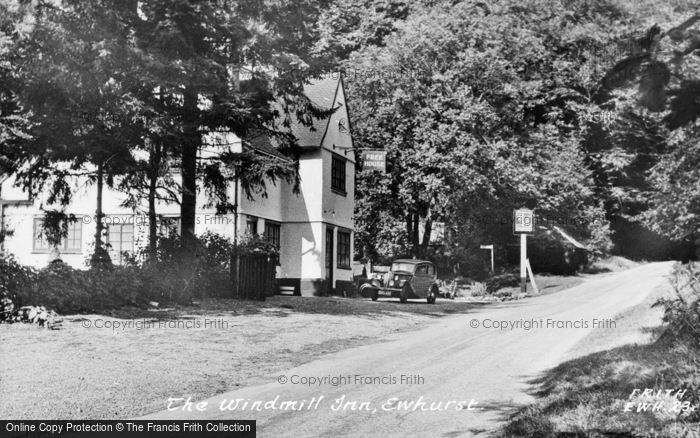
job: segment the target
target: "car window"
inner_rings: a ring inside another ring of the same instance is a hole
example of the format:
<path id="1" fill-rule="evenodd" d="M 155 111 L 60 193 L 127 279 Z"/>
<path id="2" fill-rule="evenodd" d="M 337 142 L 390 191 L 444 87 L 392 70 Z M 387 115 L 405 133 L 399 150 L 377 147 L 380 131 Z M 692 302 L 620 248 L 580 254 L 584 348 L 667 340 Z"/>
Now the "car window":
<path id="1" fill-rule="evenodd" d="M 427 275 L 434 275 L 434 266 L 432 265 L 426 265 L 427 271 Z"/>
<path id="2" fill-rule="evenodd" d="M 398 262 L 400 263 L 393 263 L 391 267 L 391 271 L 400 271 L 413 272 L 414 266 L 416 266 L 412 263 L 404 263 Z"/>
<path id="3" fill-rule="evenodd" d="M 419 275 L 426 275 L 428 266 L 424 264 L 423 265 L 419 265 L 416 270 L 416 274 Z"/>

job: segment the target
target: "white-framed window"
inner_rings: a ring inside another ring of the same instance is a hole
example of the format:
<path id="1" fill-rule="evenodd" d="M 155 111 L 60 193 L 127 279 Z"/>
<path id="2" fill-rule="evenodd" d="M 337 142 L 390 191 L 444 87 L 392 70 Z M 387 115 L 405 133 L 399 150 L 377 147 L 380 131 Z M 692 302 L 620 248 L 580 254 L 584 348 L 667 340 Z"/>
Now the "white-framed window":
<path id="1" fill-rule="evenodd" d="M 346 159 L 335 155 L 332 156 L 331 171 L 331 189 L 335 192 L 339 194 L 346 195 Z"/>
<path id="2" fill-rule="evenodd" d="M 257 235 L 258 233 L 258 227 L 257 229 L 258 222 L 258 218 L 254 216 L 248 216 L 246 222 L 246 234 L 251 235 Z"/>
<path id="3" fill-rule="evenodd" d="M 56 247 L 61 253 L 80 253 L 82 250 L 82 217 L 78 217 L 76 221 L 69 221 L 67 234 Z M 43 232 L 43 218 L 34 218 L 33 233 L 33 252 L 40 253 L 49 253 L 52 249 L 47 240 Z"/>
<path id="4" fill-rule="evenodd" d="M 106 235 L 107 237 L 106 242 L 109 246 L 110 257 L 113 263 L 122 264 L 124 260 L 124 251 L 132 252 L 134 249 L 134 224 L 110 224 L 106 226 L 107 231 Z"/>
<path id="5" fill-rule="evenodd" d="M 265 223 L 264 235 L 267 240 L 273 244 L 278 248 L 280 248 L 281 240 L 281 226 L 279 223 L 266 220 Z"/>
<path id="6" fill-rule="evenodd" d="M 338 230 L 337 235 L 337 267 L 341 269 L 351 269 L 351 233 L 347 231 Z"/>

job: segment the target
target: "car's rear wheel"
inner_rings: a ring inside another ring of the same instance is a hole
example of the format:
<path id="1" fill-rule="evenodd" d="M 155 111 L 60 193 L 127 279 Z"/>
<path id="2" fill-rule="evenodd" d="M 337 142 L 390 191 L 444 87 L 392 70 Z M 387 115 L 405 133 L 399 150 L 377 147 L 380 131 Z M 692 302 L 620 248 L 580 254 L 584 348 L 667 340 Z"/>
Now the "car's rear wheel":
<path id="1" fill-rule="evenodd" d="M 401 303 L 406 303 L 409 296 L 411 292 L 409 283 L 406 283 L 401 290 L 399 298 Z"/>

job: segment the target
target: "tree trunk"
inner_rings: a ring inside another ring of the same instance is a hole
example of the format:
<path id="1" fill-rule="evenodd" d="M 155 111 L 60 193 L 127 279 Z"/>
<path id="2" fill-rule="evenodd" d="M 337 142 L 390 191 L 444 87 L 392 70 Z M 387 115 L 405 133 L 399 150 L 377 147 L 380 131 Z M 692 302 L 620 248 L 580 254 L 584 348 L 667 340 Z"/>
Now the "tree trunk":
<path id="1" fill-rule="evenodd" d="M 430 238 L 432 231 L 432 221 L 430 217 L 426 218 L 423 236 L 421 246 L 421 257 L 424 258 L 427 253 L 428 247 L 430 243 Z"/>
<path id="2" fill-rule="evenodd" d="M 149 159 L 149 180 L 148 203 L 149 229 L 149 261 L 155 261 L 157 252 L 157 219 L 155 203 L 156 197 L 157 183 L 159 175 L 159 170 L 161 162 L 161 139 L 156 142 L 154 142 Z"/>
<path id="3" fill-rule="evenodd" d="M 196 114 L 197 108 L 196 95 L 189 86 L 184 95 L 184 131 L 181 155 L 182 193 L 181 208 L 181 246 L 184 251 L 184 255 L 194 257 L 196 249 L 195 224 L 196 206 L 196 164 L 199 141 L 198 123 Z"/>
<path id="4" fill-rule="evenodd" d="M 102 236 L 104 228 L 102 203 L 103 199 L 103 187 L 104 179 L 103 164 L 99 163 L 97 171 L 97 188 L 96 211 L 96 220 L 95 243 L 95 251 L 97 252 L 103 248 Z"/>
<path id="5" fill-rule="evenodd" d="M 96 224 L 94 248 L 94 252 L 91 258 L 91 267 L 96 268 L 100 268 L 111 264 L 111 262 L 108 251 L 104 248 L 103 241 L 104 224 L 103 219 L 103 197 L 104 175 L 104 165 L 101 161 L 97 167 L 97 177 L 96 186 L 97 191 L 96 200 L 96 209 L 95 220 Z"/>
<path id="6" fill-rule="evenodd" d="M 419 214 L 415 213 L 413 215 L 413 221 L 412 230 L 413 234 L 412 237 L 412 241 L 413 253 L 414 257 L 418 258 L 420 257 L 419 232 L 419 218 L 420 220 Z"/>

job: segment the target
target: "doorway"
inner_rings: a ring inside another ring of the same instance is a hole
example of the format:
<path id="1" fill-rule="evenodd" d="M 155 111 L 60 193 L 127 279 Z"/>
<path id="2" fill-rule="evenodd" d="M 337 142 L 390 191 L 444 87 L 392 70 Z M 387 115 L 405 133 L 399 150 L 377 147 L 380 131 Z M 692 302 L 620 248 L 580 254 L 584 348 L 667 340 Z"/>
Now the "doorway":
<path id="1" fill-rule="evenodd" d="M 326 290 L 326 294 L 331 294 L 333 289 L 334 280 L 333 276 L 334 268 L 333 270 L 334 254 L 334 228 L 329 226 L 326 230 L 326 239 L 325 246 L 326 250 L 325 259 L 325 268 Z"/>

